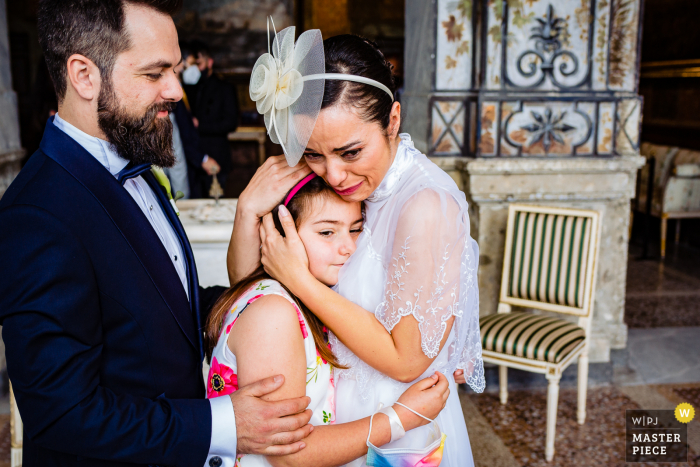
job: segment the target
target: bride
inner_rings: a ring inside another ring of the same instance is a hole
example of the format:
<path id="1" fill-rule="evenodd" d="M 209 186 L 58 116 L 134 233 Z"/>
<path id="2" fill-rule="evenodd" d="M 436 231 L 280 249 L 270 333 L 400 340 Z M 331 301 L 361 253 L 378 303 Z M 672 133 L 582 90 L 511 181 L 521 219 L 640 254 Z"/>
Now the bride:
<path id="1" fill-rule="evenodd" d="M 474 465 L 453 371 L 463 370 L 466 381 L 477 393 L 485 389 L 478 320 L 477 262 L 479 249 L 469 234 L 470 227 L 465 196 L 450 177 L 415 148 L 408 134 L 399 134 L 401 105 L 393 100 L 394 83 L 390 65 L 374 44 L 356 36 L 344 35 L 324 40 L 325 81 L 305 81 L 304 94 L 312 83 L 323 83 L 321 109 L 307 142 L 286 137 L 295 117 L 293 106 L 283 125 L 275 121 L 275 107 L 265 115 L 272 141 L 281 142 L 290 165 L 282 158 L 271 158 L 260 168 L 240 198 L 227 261 L 232 284 L 254 271 L 262 262 L 266 271 L 306 305 L 331 331 L 330 342 L 340 364 L 348 369 L 335 370 L 337 423 L 346 423 L 375 414 L 379 403 L 390 406 L 411 383 L 436 371 L 449 375 L 450 393 L 446 407 L 435 420 L 447 436 L 441 465 L 453 467 Z M 307 253 L 290 216 L 280 216 L 284 237 L 276 230 L 270 211 L 286 192 L 311 171 L 323 178 L 344 201 L 364 201 L 365 223 L 354 254 L 341 269 L 337 285 L 332 290 L 309 273 Z M 384 447 L 397 448 L 424 446 L 430 434 L 428 426 L 412 430 Z M 294 144 L 300 144 L 306 164 L 296 164 Z M 351 465 L 364 466 L 366 458 L 360 458 Z M 308 120 L 308 101 L 302 116 Z M 286 60 L 277 61 L 284 68 Z"/>

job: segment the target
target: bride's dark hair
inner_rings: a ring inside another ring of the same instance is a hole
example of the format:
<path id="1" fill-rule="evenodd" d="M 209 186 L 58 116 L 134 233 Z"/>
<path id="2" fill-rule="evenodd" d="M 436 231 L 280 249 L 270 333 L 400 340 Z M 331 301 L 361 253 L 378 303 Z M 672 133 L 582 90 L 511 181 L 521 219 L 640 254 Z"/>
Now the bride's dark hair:
<path id="1" fill-rule="evenodd" d="M 339 35 L 324 40 L 325 68 L 326 73 L 339 73 L 355 75 L 373 79 L 386 86 L 395 94 L 395 84 L 392 72 L 392 66 L 387 60 L 374 42 L 354 35 Z M 386 130 L 390 122 L 390 115 L 393 103 L 388 94 L 383 90 L 371 85 L 343 80 L 326 80 L 322 105 L 323 109 L 339 104 L 349 106 L 358 110 L 361 118 L 368 122 L 378 122 L 383 130 Z"/>

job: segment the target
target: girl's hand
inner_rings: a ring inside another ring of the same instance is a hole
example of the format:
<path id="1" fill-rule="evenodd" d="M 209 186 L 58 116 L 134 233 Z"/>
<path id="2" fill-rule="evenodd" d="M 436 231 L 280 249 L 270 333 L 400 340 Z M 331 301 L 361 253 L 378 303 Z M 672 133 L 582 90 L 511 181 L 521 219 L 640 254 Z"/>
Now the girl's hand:
<path id="1" fill-rule="evenodd" d="M 447 378 L 441 373 L 435 371 L 435 374 L 416 383 L 410 387 L 399 397 L 398 401 L 430 419 L 435 419 L 440 412 L 445 406 L 450 392 Z M 429 422 L 399 405 L 395 404 L 393 407 L 400 419 L 406 431 L 425 425 Z"/>
<path id="2" fill-rule="evenodd" d="M 306 176 L 312 172 L 303 158 L 296 166 L 292 167 L 288 165 L 283 155 L 270 157 L 259 167 L 251 180 L 239 197 L 238 206 L 249 215 L 258 219 L 271 212 L 274 208 L 294 186 Z"/>
<path id="3" fill-rule="evenodd" d="M 308 265 L 308 257 L 304 246 L 298 234 L 292 217 L 284 206 L 279 207 L 280 221 L 285 233 L 285 237 L 281 236 L 274 224 L 272 213 L 266 214 L 260 227 L 261 247 L 261 262 L 268 274 L 289 288 L 293 293 L 297 282 L 310 276 Z"/>
<path id="4" fill-rule="evenodd" d="M 457 369 L 454 373 L 454 378 L 456 383 L 459 384 L 466 384 L 466 379 L 464 374 L 464 370 L 460 369 Z"/>

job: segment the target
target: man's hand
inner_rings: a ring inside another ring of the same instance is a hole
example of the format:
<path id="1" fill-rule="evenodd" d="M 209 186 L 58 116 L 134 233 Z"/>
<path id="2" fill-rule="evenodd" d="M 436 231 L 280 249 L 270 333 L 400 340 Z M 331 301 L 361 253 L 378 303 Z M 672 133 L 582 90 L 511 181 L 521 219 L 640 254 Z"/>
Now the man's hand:
<path id="1" fill-rule="evenodd" d="M 206 161 L 202 162 L 202 167 L 209 176 L 213 175 L 220 172 L 220 167 L 216 160 L 211 157 L 206 157 Z"/>
<path id="2" fill-rule="evenodd" d="M 299 398 L 273 402 L 264 401 L 260 397 L 273 392 L 283 385 L 285 378 L 281 375 L 277 375 L 243 387 L 230 395 L 234 410 L 237 435 L 237 452 L 241 454 L 254 454 L 270 456 L 289 455 L 297 452 L 304 448 L 305 444 L 302 440 L 312 432 L 313 426 L 308 424 L 312 414 L 312 410 L 305 410 L 310 402 L 310 398 L 305 396 Z"/>
<path id="3" fill-rule="evenodd" d="M 262 166 L 258 169 L 245 189 L 239 197 L 238 208 L 243 210 L 248 215 L 257 220 L 273 210 L 277 205 L 281 203 L 285 195 L 300 181 L 306 176 L 312 172 L 303 159 L 294 168 L 288 165 L 284 156 L 274 156 L 268 158 Z"/>

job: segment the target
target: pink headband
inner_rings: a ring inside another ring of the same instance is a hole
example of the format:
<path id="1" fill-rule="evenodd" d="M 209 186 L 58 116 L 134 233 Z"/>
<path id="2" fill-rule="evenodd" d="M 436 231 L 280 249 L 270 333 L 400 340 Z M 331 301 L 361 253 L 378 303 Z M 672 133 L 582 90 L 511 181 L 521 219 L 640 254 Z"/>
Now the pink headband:
<path id="1" fill-rule="evenodd" d="M 291 200 L 298 192 L 302 188 L 310 181 L 318 175 L 313 172 L 307 176 L 296 185 L 290 192 L 285 199 L 284 206 L 286 207 Z"/>

